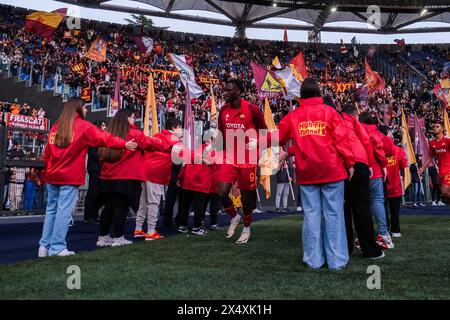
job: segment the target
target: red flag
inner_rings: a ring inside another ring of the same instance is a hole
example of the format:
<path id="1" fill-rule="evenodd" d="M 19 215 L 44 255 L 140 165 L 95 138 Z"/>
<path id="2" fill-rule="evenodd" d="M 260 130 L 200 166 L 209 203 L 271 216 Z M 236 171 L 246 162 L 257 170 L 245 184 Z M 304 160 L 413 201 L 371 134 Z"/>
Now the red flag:
<path id="1" fill-rule="evenodd" d="M 403 39 L 395 39 L 394 42 L 401 47 L 405 46 L 405 40 Z"/>
<path id="2" fill-rule="evenodd" d="M 288 37 L 287 30 L 285 27 L 284 32 L 284 38 L 283 38 L 285 43 L 289 42 L 288 41 Z"/>
<path id="3" fill-rule="evenodd" d="M 302 52 L 298 52 L 300 53 L 292 59 L 289 63 L 289 67 L 293 70 L 294 76 L 301 82 L 308 77 L 308 73 L 306 67 L 304 59 L 303 54 Z"/>
<path id="4" fill-rule="evenodd" d="M 369 94 L 385 88 L 385 83 L 384 81 L 378 73 L 378 72 L 373 71 L 367 61 L 367 59 L 365 59 L 365 63 L 366 71 L 365 79 L 369 90 Z"/>
<path id="5" fill-rule="evenodd" d="M 120 81 L 121 73 L 119 68 L 117 71 L 116 78 L 116 82 L 114 92 L 114 97 L 112 98 L 111 99 L 108 113 L 108 117 L 114 117 L 115 113 L 121 108 L 121 104 L 120 85 Z"/>
<path id="6" fill-rule="evenodd" d="M 35 33 L 45 39 L 50 40 L 52 39 L 55 31 L 65 17 L 67 12 L 67 8 L 59 9 L 52 12 L 48 12 L 42 11 L 34 12 L 26 16 L 25 23 L 25 30 Z"/>

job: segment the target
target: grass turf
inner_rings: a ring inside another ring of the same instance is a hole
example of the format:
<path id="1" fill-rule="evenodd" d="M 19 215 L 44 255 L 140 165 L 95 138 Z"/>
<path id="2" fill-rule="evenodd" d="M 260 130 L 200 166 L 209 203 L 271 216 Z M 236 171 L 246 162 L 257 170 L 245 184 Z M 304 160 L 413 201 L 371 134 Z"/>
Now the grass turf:
<path id="1" fill-rule="evenodd" d="M 358 251 L 354 252 L 347 268 L 338 272 L 332 272 L 327 269 L 311 270 L 302 264 L 301 237 L 301 216 L 284 216 L 279 218 L 255 223 L 252 229 L 252 237 L 247 245 L 239 245 L 225 238 L 225 231 L 212 232 L 205 237 L 178 235 L 159 241 L 143 242 L 119 248 L 108 248 L 64 258 L 54 257 L 8 265 L 0 266 L 0 299 L 446 299 L 450 298 L 450 217 L 402 216 L 402 238 L 395 240 L 395 249 L 386 252 L 386 258 L 379 260 L 363 259 Z M 81 269 L 81 290 L 67 290 L 66 285 L 67 277 L 66 270 L 69 265 L 78 265 Z M 378 265 L 381 269 L 381 290 L 368 290 L 365 283 L 370 275 L 366 273 L 368 265 Z"/>

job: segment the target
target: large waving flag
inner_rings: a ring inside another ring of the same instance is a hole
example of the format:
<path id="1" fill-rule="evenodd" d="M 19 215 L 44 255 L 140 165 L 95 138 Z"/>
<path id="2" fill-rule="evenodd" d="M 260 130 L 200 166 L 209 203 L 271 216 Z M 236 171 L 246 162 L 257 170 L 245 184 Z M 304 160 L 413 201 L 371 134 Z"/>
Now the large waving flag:
<path id="1" fill-rule="evenodd" d="M 190 93 L 190 87 L 189 89 L 190 84 L 188 81 L 186 84 L 186 102 L 184 116 L 184 138 L 183 136 L 185 146 L 190 150 L 194 150 L 195 146 L 194 141 L 194 133 L 195 135 L 194 126 L 194 117 L 192 109 Z"/>
<path id="2" fill-rule="evenodd" d="M 300 93 L 301 83 L 295 76 L 292 69 L 289 67 L 285 67 L 284 69 L 275 71 L 275 73 L 278 82 L 282 85 L 283 89 L 284 98 L 289 101 L 291 101 L 299 97 L 300 97 Z"/>
<path id="3" fill-rule="evenodd" d="M 32 13 L 26 16 L 25 21 L 25 30 L 35 33 L 43 38 L 50 40 L 52 39 L 55 31 L 58 27 L 65 17 L 67 13 L 67 8 L 59 9 L 52 12 L 48 12 L 40 11 Z"/>
<path id="4" fill-rule="evenodd" d="M 416 160 L 414 151 L 409 133 L 407 120 L 403 109 L 402 109 L 401 113 L 402 111 L 401 125 L 403 129 L 402 142 L 403 147 L 407 156 L 408 163 L 408 167 L 404 169 L 404 177 L 403 190 L 406 190 L 409 185 L 410 185 L 411 181 L 411 176 L 409 168 L 409 166 L 416 163 Z"/>
<path id="5" fill-rule="evenodd" d="M 275 97 L 279 96 L 283 94 L 283 89 L 282 85 L 278 82 L 276 74 L 272 71 L 258 64 L 252 62 L 251 64 L 253 71 L 256 87 L 258 91 L 259 98 L 271 97 Z"/>
<path id="6" fill-rule="evenodd" d="M 106 61 L 107 42 L 102 38 L 102 37 L 98 36 L 97 37 L 92 44 L 86 56 L 86 57 L 90 59 L 98 62 L 102 62 Z"/>
<path id="7" fill-rule="evenodd" d="M 433 89 L 433 92 L 436 96 L 442 103 L 445 108 L 449 108 L 450 106 L 450 79 L 443 79 L 438 82 Z"/>
<path id="8" fill-rule="evenodd" d="M 385 88 L 385 83 L 384 81 L 378 73 L 378 72 L 373 71 L 369 64 L 368 63 L 366 58 L 365 60 L 365 64 L 366 72 L 365 79 L 369 90 L 369 94 L 381 90 Z"/>
<path id="9" fill-rule="evenodd" d="M 192 64 L 192 60 L 189 56 L 183 55 L 168 54 L 171 60 L 180 73 L 180 77 L 183 84 L 185 88 L 189 87 L 190 94 L 193 98 L 197 98 L 204 94 L 203 90 L 201 88 L 195 81 L 195 75 L 194 70 Z"/>
<path id="10" fill-rule="evenodd" d="M 135 36 L 133 38 L 138 48 L 141 53 L 151 53 L 153 49 L 154 43 L 153 39 L 149 37 Z"/>
<path id="11" fill-rule="evenodd" d="M 294 76 L 301 82 L 302 82 L 308 77 L 308 73 L 306 67 L 306 66 L 302 52 L 300 52 L 289 62 L 289 66 L 293 71 Z"/>
<path id="12" fill-rule="evenodd" d="M 261 168 L 260 179 L 260 183 L 263 187 L 266 195 L 266 199 L 270 198 L 271 193 L 270 180 L 270 176 L 276 173 L 278 168 L 278 161 L 274 161 L 274 157 L 278 152 L 277 148 L 269 147 L 263 151 L 263 153 L 259 163 Z M 267 125 L 268 130 L 271 131 L 276 129 L 276 127 L 271 110 L 267 97 L 265 99 L 264 115 L 264 119 Z"/>

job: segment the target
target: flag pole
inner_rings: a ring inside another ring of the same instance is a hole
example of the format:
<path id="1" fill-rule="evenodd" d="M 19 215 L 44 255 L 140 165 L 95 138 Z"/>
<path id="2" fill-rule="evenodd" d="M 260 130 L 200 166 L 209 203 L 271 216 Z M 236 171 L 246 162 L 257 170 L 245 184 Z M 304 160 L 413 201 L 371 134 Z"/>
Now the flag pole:
<path id="1" fill-rule="evenodd" d="M 144 134 L 147 136 L 149 136 L 149 120 L 150 110 L 151 98 L 149 94 L 147 92 L 147 97 L 145 106 L 144 115 Z M 148 82 L 148 90 L 149 90 L 151 83 L 151 76 L 149 73 Z"/>
<path id="2" fill-rule="evenodd" d="M 290 188 L 292 195 L 292 197 L 294 201 L 296 200 L 295 197 L 293 188 L 291 178 L 289 172 L 289 164 L 286 169 L 289 181 Z"/>

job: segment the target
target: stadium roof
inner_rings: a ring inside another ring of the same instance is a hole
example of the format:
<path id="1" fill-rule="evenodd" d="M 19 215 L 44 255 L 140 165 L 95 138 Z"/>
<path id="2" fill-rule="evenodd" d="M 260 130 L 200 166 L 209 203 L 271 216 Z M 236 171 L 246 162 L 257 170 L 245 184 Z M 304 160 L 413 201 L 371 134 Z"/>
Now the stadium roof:
<path id="1" fill-rule="evenodd" d="M 316 34 L 321 31 L 383 34 L 406 33 L 441 32 L 450 32 L 450 2 L 446 0 L 327 0 L 318 1 L 300 0 L 243 0 L 239 1 L 205 0 L 141 0 L 127 1 L 131 5 L 121 6 L 113 4 L 106 0 L 58 0 L 68 3 L 86 7 L 132 13 L 210 23 L 244 28 L 256 28 L 302 30 L 312 31 Z M 377 5 L 380 10 L 380 19 L 372 19 L 371 22 L 379 23 L 378 27 L 351 27 L 328 25 L 333 22 L 345 22 L 350 21 L 367 23 L 371 13 L 366 12 L 371 5 Z M 185 14 L 182 10 L 199 10 L 223 14 L 223 19 L 196 16 Z M 439 22 L 449 24 L 439 27 L 409 27 L 418 22 Z M 282 24 L 265 22 L 270 18 L 287 18 L 296 20 L 296 24 Z M 144 3 L 150 5 L 156 9 L 147 9 L 136 7 L 137 3 Z"/>

